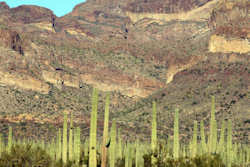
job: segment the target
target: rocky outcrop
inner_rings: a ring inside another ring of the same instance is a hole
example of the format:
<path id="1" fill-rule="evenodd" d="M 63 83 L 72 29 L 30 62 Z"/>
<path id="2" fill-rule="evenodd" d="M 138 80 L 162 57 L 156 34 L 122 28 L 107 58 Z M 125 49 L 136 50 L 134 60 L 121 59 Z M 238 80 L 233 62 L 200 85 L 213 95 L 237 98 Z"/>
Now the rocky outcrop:
<path id="1" fill-rule="evenodd" d="M 45 81 L 51 83 L 60 88 L 60 86 L 64 85 L 67 86 L 72 87 L 79 88 L 79 78 L 75 76 L 67 74 L 65 74 L 61 72 L 45 71 L 46 70 L 42 71 L 42 76 Z"/>
<path id="2" fill-rule="evenodd" d="M 38 23 L 32 23 L 28 25 L 33 26 L 34 26 L 40 29 L 45 30 L 51 32 L 55 32 L 54 28 L 52 26 L 51 22 L 42 22 Z"/>
<path id="3" fill-rule="evenodd" d="M 76 88 L 80 88 L 81 84 L 83 83 L 94 86 L 100 90 L 105 91 L 118 91 L 122 94 L 131 97 L 137 96 L 138 97 L 146 97 L 153 93 L 156 90 L 163 87 L 165 85 L 164 84 L 158 81 L 156 81 L 144 78 L 137 76 L 136 79 L 130 76 L 120 73 L 120 75 L 114 74 L 118 72 L 112 71 L 107 71 L 108 69 L 98 71 L 94 72 L 94 71 L 77 76 L 66 74 L 62 72 L 44 71 L 42 71 L 42 76 L 45 81 L 53 84 L 59 88 L 64 85 L 65 86 L 73 87 Z"/>
<path id="4" fill-rule="evenodd" d="M 4 2 L 0 2 L 0 11 L 3 10 L 8 10 L 9 8 L 9 6 Z"/>
<path id="5" fill-rule="evenodd" d="M 49 91 L 49 85 L 44 82 L 27 75 L 18 73 L 7 72 L 5 71 L 0 71 L 0 85 L 5 86 L 10 86 L 19 89 L 36 91 L 42 94 L 47 94 Z"/>
<path id="6" fill-rule="evenodd" d="M 15 31 L 9 30 L 8 28 L 4 29 L 6 28 L 0 28 L 0 42 L 1 42 L 3 46 L 13 49 L 13 50 L 18 52 L 19 54 L 24 55 L 24 41 L 21 37 L 20 34 Z"/>
<path id="7" fill-rule="evenodd" d="M 240 39 L 234 38 L 228 39 L 222 36 L 214 35 L 212 35 L 210 39 L 209 46 L 209 51 L 215 53 L 213 52 L 231 53 L 231 52 L 238 53 L 246 53 L 250 52 L 250 42 L 246 39 Z"/>
<path id="8" fill-rule="evenodd" d="M 205 5 L 199 8 L 197 8 L 187 12 L 177 13 L 163 14 L 165 13 L 135 13 L 127 11 L 126 14 L 133 22 L 136 22 L 142 19 L 147 18 L 162 20 L 167 21 L 177 20 L 184 21 L 190 21 L 188 20 L 197 21 L 206 21 L 209 17 L 210 19 L 210 13 L 215 5 L 218 3 L 218 0 L 214 0 L 210 2 L 209 2 Z"/>
<path id="9" fill-rule="evenodd" d="M 191 57 L 185 64 L 177 63 L 171 63 L 170 66 L 167 71 L 166 76 L 166 84 L 170 83 L 173 79 L 174 77 L 177 73 L 192 67 L 193 66 L 202 60 L 203 60 L 203 57 L 199 56 L 201 57 L 195 56 L 197 57 L 193 56 L 195 57 Z"/>
<path id="10" fill-rule="evenodd" d="M 51 17 L 56 17 L 51 10 L 47 9 L 47 8 L 31 5 L 22 5 L 15 8 L 11 8 L 10 11 L 10 12 L 12 16 L 12 20 L 18 22 L 20 22 L 26 24 L 39 22 L 46 21 L 51 21 Z"/>

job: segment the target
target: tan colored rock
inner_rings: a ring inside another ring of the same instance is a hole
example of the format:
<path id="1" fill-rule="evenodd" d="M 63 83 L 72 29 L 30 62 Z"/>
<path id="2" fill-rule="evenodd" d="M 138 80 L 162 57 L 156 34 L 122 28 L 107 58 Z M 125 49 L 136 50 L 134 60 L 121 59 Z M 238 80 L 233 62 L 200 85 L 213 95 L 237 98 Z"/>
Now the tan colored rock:
<path id="1" fill-rule="evenodd" d="M 129 79 L 129 76 L 128 78 L 120 76 L 120 79 L 115 80 L 117 79 L 115 78 L 119 76 L 113 76 L 111 79 L 111 76 L 104 76 L 101 80 L 99 75 L 83 74 L 81 75 L 80 75 L 82 80 L 84 83 L 92 85 L 97 88 L 103 91 L 117 91 L 121 92 L 121 94 L 131 97 L 144 97 L 144 98 L 150 95 L 156 90 L 164 86 L 164 84 L 158 81 L 151 80 L 149 79 L 137 78 L 137 81 Z"/>
<path id="2" fill-rule="evenodd" d="M 177 20 L 186 21 L 190 20 L 195 21 L 204 21 L 204 20 L 209 18 L 210 17 L 210 13 L 215 5 L 220 1 L 218 0 L 214 0 L 207 3 L 207 4 L 203 6 L 192 10 L 188 12 L 178 13 L 165 14 L 159 13 L 140 13 L 126 12 L 126 14 L 130 19 L 132 22 L 136 22 L 142 19 L 147 18 L 162 20 L 168 22 L 168 21 Z"/>
<path id="3" fill-rule="evenodd" d="M 246 39 L 235 39 L 237 38 L 231 39 L 226 39 L 225 37 L 216 35 L 212 35 L 210 39 L 209 46 L 209 51 L 215 53 L 215 52 L 230 53 L 234 52 L 235 53 L 245 53 L 250 52 L 250 42 Z"/>
<path id="4" fill-rule="evenodd" d="M 12 86 L 19 89 L 29 90 L 36 91 L 43 94 L 47 94 L 49 91 L 49 85 L 41 81 L 30 76 L 18 73 L 14 73 L 2 71 L 0 71 L 0 84 L 6 86 Z"/>
<path id="5" fill-rule="evenodd" d="M 61 84 L 58 82 L 63 81 L 64 85 L 67 86 L 72 87 L 79 88 L 79 79 L 75 76 L 74 76 L 67 74 L 63 74 L 62 72 L 58 72 L 48 71 L 43 70 L 42 72 L 42 76 L 45 81 L 53 84 L 56 85 Z"/>
<path id="6" fill-rule="evenodd" d="M 36 27 L 37 27 L 37 28 L 49 31 L 55 33 L 55 31 L 52 27 L 52 24 L 49 22 L 39 22 L 41 23 L 36 23 L 28 24 Z"/>
<path id="7" fill-rule="evenodd" d="M 181 64 L 174 64 L 176 63 L 170 64 L 170 66 L 167 71 L 166 76 L 166 84 L 170 83 L 173 79 L 174 77 L 177 73 L 189 68 L 190 68 L 199 62 L 204 58 L 201 57 L 190 57 L 192 58 L 188 60 L 187 63 L 183 64 L 179 63 Z"/>

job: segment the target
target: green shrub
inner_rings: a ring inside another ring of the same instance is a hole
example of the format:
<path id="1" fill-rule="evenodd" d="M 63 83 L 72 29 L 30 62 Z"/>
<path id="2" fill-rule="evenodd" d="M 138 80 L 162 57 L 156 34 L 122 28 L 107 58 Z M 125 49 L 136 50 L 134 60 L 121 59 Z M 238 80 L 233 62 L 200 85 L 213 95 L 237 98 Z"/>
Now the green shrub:
<path id="1" fill-rule="evenodd" d="M 2 153 L 2 155 L 0 159 L 0 167 L 44 167 L 49 167 L 52 165 L 52 161 L 50 157 L 46 152 L 46 151 L 42 149 L 39 147 L 33 147 L 29 144 L 25 146 L 17 145 L 12 146 L 10 152 L 6 151 Z"/>

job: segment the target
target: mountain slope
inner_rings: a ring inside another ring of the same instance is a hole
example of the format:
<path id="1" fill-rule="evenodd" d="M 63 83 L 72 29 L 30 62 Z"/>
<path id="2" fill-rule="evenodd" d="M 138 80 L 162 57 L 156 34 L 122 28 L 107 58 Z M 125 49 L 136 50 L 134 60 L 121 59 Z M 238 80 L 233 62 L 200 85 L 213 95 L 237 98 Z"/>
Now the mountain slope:
<path id="1" fill-rule="evenodd" d="M 146 139 L 150 136 L 151 105 L 153 100 L 157 100 L 157 109 L 159 113 L 159 136 L 172 135 L 174 107 L 180 108 L 181 132 L 182 140 L 186 141 L 191 136 L 192 119 L 204 120 L 207 127 L 209 115 L 211 95 L 215 95 L 217 118 L 219 122 L 223 119 L 233 119 L 235 129 L 234 134 L 234 140 L 240 140 L 246 144 L 249 140 L 249 92 L 250 84 L 249 37 L 249 3 L 245 1 L 234 2 L 226 1 L 222 2 L 212 1 L 190 1 L 192 5 L 180 3 L 183 1 L 163 1 L 171 7 L 163 11 L 152 1 L 135 1 L 131 2 L 115 1 L 90 1 L 77 5 L 72 12 L 62 17 L 58 18 L 48 9 L 35 6 L 22 6 L 15 8 L 10 8 L 4 3 L 0 3 L 0 93 L 1 130 L 6 131 L 6 123 L 10 123 L 17 128 L 16 136 L 24 135 L 36 138 L 43 132 L 45 138 L 53 135 L 56 129 L 50 125 L 60 126 L 62 122 L 62 112 L 74 112 L 75 124 L 80 125 L 85 137 L 88 133 L 90 112 L 91 108 L 91 91 L 93 86 L 101 90 L 99 105 L 99 133 L 102 129 L 105 91 L 111 91 L 111 119 L 116 118 L 119 126 L 123 128 L 123 135 L 132 140 L 139 133 L 141 138 Z M 28 128 L 35 130 L 38 134 L 33 134 Z M 130 11 L 136 18 L 127 15 Z M 160 20 L 158 16 L 165 16 Z M 166 19 L 169 15 L 173 19 Z M 234 47 L 236 40 L 238 47 Z M 149 5 L 153 6 L 149 11 Z M 50 132 L 45 129 L 50 128 Z"/>

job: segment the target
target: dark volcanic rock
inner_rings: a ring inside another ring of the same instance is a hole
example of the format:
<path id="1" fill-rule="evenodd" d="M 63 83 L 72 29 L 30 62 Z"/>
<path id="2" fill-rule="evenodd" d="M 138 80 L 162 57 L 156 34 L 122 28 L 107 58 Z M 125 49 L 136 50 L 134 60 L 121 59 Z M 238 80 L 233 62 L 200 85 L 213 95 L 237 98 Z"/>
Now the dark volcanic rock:
<path id="1" fill-rule="evenodd" d="M 10 11 L 12 16 L 12 20 L 18 22 L 20 22 L 26 24 L 37 22 L 47 21 L 51 21 L 51 16 L 56 17 L 51 10 L 42 7 L 30 5 L 22 5 L 15 8 L 11 8 Z"/>
<path id="2" fill-rule="evenodd" d="M 4 10 L 9 9 L 9 7 L 5 2 L 0 2 L 0 10 L 6 9 Z"/>

